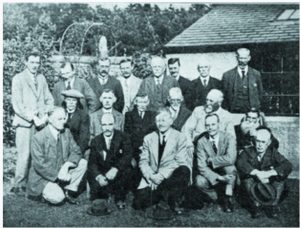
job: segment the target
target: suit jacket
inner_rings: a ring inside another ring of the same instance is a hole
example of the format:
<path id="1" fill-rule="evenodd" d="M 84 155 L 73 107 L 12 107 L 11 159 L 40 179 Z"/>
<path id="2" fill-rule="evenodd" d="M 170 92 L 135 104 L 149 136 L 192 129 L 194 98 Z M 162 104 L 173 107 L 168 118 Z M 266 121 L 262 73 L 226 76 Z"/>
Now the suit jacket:
<path id="1" fill-rule="evenodd" d="M 57 146 L 57 142 L 50 131 L 49 126 L 47 126 L 33 136 L 31 148 L 31 153 L 32 161 L 29 173 L 28 181 L 27 186 L 27 191 L 29 195 L 38 196 L 40 195 L 48 182 L 54 182 L 57 178 L 60 169 L 64 163 L 68 161 L 76 164 L 77 165 L 82 156 L 80 149 L 76 142 L 75 142 L 69 129 L 65 129 L 61 134 L 62 152 L 62 157 L 58 156 Z"/>
<path id="2" fill-rule="evenodd" d="M 216 155 L 213 149 L 212 144 L 209 140 L 209 137 L 208 133 L 203 134 L 203 136 L 198 140 L 196 148 L 197 164 L 199 173 L 203 176 L 213 185 L 217 183 L 217 179 L 218 175 L 214 170 L 216 169 L 235 164 L 237 154 L 235 138 L 230 135 L 226 134 L 225 132 L 219 131 L 219 135 L 218 150 Z M 212 158 L 212 165 L 210 166 L 207 161 L 208 158 Z"/>
<path id="3" fill-rule="evenodd" d="M 87 112 L 88 110 L 92 112 L 96 111 L 100 107 L 98 99 L 92 89 L 89 85 L 85 79 L 82 79 L 76 76 L 75 77 L 74 83 L 73 85 L 73 89 L 77 90 L 83 94 L 84 96 L 85 97 L 80 99 L 80 103 L 82 104 L 85 111 Z M 61 106 L 64 99 L 64 96 L 60 93 L 66 89 L 65 83 L 62 79 L 55 84 L 52 92 L 56 106 Z"/>
<path id="4" fill-rule="evenodd" d="M 251 108 L 252 107 L 258 108 L 259 109 L 261 104 L 263 93 L 263 89 L 260 72 L 248 66 L 248 70 L 247 74 L 248 80 L 248 89 L 249 93 L 248 95 Z M 224 107 L 230 111 L 232 110 L 237 90 L 236 86 L 237 78 L 241 76 L 238 73 L 237 66 L 233 69 L 228 71 L 223 74 L 222 83 L 222 89 L 224 93 L 224 101 L 223 103 Z"/>
<path id="5" fill-rule="evenodd" d="M 192 89 L 192 95 L 193 105 L 191 110 L 193 110 L 195 107 L 205 105 L 206 103 L 206 99 L 208 92 L 212 89 L 221 89 L 221 81 L 211 76 L 209 76 L 209 80 L 207 85 L 205 88 L 204 85 L 203 85 L 201 80 L 199 77 L 196 79 L 192 81 L 193 86 Z"/>
<path id="6" fill-rule="evenodd" d="M 124 96 L 124 108 L 122 113 L 124 114 L 127 112 L 132 110 L 134 105 L 133 102 L 136 96 L 142 82 L 142 80 L 138 78 L 133 75 L 132 75 L 127 79 L 123 78 L 125 77 L 120 77 L 118 78 L 121 84 L 123 90 Z M 126 86 L 126 85 L 126 81 L 128 85 L 128 90 Z"/>
<path id="7" fill-rule="evenodd" d="M 109 151 L 106 146 L 105 140 L 103 134 L 96 136 L 91 142 L 91 151 L 88 163 L 88 171 L 87 175 L 89 180 L 94 180 L 100 174 L 104 174 L 108 171 L 113 167 L 117 168 L 119 172 L 124 172 L 125 170 L 130 168 L 130 164 L 131 160 L 132 150 L 129 138 L 126 134 L 118 130 L 114 130 L 114 132 L 111 142 Z M 103 150 L 107 153 L 104 161 L 103 155 Z"/>
<path id="8" fill-rule="evenodd" d="M 194 109 L 194 110 L 191 115 L 183 126 L 182 131 L 186 136 L 189 141 L 189 144 L 193 144 L 194 139 L 201 134 L 206 131 L 205 124 L 205 119 L 206 115 L 207 115 L 205 111 L 204 106 L 199 106 Z M 220 107 L 215 113 L 219 116 L 220 120 L 220 130 L 225 132 L 231 135 L 235 138 L 235 133 L 234 126 L 232 123 L 232 114 L 226 110 L 225 110 Z"/>
<path id="9" fill-rule="evenodd" d="M 124 106 L 124 97 L 122 87 L 120 81 L 115 78 L 116 77 L 109 76 L 106 84 L 102 85 L 100 83 L 98 77 L 92 77 L 87 80 L 90 86 L 93 90 L 97 97 L 98 101 L 104 89 L 108 89 L 113 90 L 115 95 L 117 99 L 113 106 L 117 111 L 122 113 Z M 101 108 L 102 107 L 99 101 L 99 105 L 97 105 Z"/>
<path id="10" fill-rule="evenodd" d="M 101 134 L 102 132 L 101 119 L 103 115 L 103 110 L 101 109 L 91 114 L 90 115 L 90 134 L 92 140 L 95 136 L 96 136 Z M 119 112 L 114 109 L 112 111 L 115 121 L 114 128 L 118 130 L 122 130 L 123 132 L 124 120 L 124 116 Z"/>
<path id="11" fill-rule="evenodd" d="M 162 83 L 162 97 L 158 98 L 159 102 L 154 98 L 157 98 L 157 94 L 155 89 L 156 87 L 154 76 L 151 76 L 144 79 L 143 80 L 140 87 L 139 92 L 146 92 L 148 95 L 150 102 L 148 109 L 152 111 L 156 111 L 161 107 L 162 107 L 166 104 L 169 92 L 170 89 L 174 87 L 179 87 L 177 80 L 170 76 L 167 76 L 165 74 Z"/>
<path id="12" fill-rule="evenodd" d="M 292 164 L 281 154 L 278 151 L 275 147 L 269 147 L 265 153 L 260 163 L 259 160 L 258 162 L 256 149 L 254 146 L 247 148 L 244 149 L 238 157 L 237 162 L 237 168 L 239 172 L 241 179 L 244 179 L 250 177 L 250 174 L 252 170 L 257 169 L 262 171 L 266 171 L 272 169 L 272 167 L 277 171 L 279 179 L 285 179 L 291 173 L 292 169 Z"/>
<path id="13" fill-rule="evenodd" d="M 68 118 L 66 125 L 66 127 L 70 129 L 71 132 L 74 139 L 80 148 L 83 155 L 88 148 L 88 145 L 90 137 L 90 119 L 88 114 L 83 110 L 78 109 L 72 114 L 71 118 Z"/>
<path id="14" fill-rule="evenodd" d="M 155 117 L 155 113 L 151 111 L 146 111 L 142 119 L 139 115 L 136 107 L 131 111 L 126 113 L 125 115 L 125 119 L 124 132 L 125 132 L 130 136 L 133 149 L 133 157 L 137 160 L 139 160 L 139 147 L 141 147 L 143 143 L 144 136 L 150 133 L 155 130 L 156 130 Z"/>
<path id="15" fill-rule="evenodd" d="M 33 116 L 36 114 L 42 117 L 52 108 L 54 103 L 53 98 L 49 90 L 47 82 L 45 78 L 41 73 L 36 76 L 37 86 L 37 90 L 33 80 L 29 71 L 26 69 L 20 73 L 15 75 L 12 80 L 12 104 L 15 114 L 13 121 L 13 126 L 18 127 L 18 126 L 25 127 L 30 127 L 33 123 Z"/>
<path id="16" fill-rule="evenodd" d="M 183 126 L 186 122 L 189 117 L 191 116 L 192 112 L 190 110 L 183 106 L 181 106 L 178 114 L 176 119 L 174 121 L 172 125 L 173 128 L 179 131 L 181 131 Z"/>
<path id="17" fill-rule="evenodd" d="M 180 76 L 178 80 L 178 83 L 183 95 L 184 99 L 185 106 L 189 109 L 192 110 L 193 106 L 193 100 L 192 91 L 191 89 L 193 85 L 191 81 L 182 76 Z"/>
<path id="18" fill-rule="evenodd" d="M 166 139 L 166 143 L 161 160 L 159 165 L 158 162 L 159 138 L 159 132 L 155 131 L 145 136 L 143 144 L 143 148 L 140 157 L 139 166 L 144 177 L 148 178 L 150 174 L 158 172 L 166 179 L 170 177 L 174 170 L 180 166 L 187 166 L 191 170 L 191 163 L 193 159 L 193 155 L 187 153 L 187 146 L 185 136 L 177 130 L 170 128 L 170 131 L 168 139 Z M 145 181 L 146 180 L 142 180 L 141 183 Z"/>

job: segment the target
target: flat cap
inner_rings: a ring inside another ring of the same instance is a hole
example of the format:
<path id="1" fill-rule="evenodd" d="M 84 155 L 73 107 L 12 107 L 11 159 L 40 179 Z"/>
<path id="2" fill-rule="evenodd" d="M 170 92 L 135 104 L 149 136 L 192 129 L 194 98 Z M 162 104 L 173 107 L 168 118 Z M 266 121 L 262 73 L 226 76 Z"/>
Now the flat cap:
<path id="1" fill-rule="evenodd" d="M 65 90 L 61 92 L 62 95 L 66 97 L 80 98 L 84 98 L 84 95 L 80 92 L 77 90 L 72 89 L 68 90 Z"/>

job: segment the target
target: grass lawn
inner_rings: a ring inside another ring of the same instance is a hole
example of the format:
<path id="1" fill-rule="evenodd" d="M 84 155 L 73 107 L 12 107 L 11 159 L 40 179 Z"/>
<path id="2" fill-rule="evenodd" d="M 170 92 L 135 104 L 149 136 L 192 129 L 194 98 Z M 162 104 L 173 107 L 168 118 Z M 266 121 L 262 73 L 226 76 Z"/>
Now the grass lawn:
<path id="1" fill-rule="evenodd" d="M 125 210 L 120 211 L 116 209 L 113 213 L 105 217 L 97 217 L 88 215 L 86 212 L 90 204 L 86 194 L 84 193 L 79 196 L 80 205 L 75 205 L 65 204 L 59 207 L 51 206 L 47 204 L 29 200 L 23 197 L 8 194 L 8 189 L 12 175 L 11 167 L 7 167 L 5 163 L 10 156 L 16 152 L 13 150 L 9 150 L 9 156 L 4 154 L 4 187 L 3 210 L 3 226 L 20 227 L 24 226 L 28 227 L 55 226 L 75 226 L 80 227 L 111 226 L 125 226 L 129 227 L 134 226 L 138 227 L 155 226 L 191 226 L 212 227 L 212 226 L 231 227 L 299 227 L 299 180 L 293 179 L 289 179 L 287 183 L 290 190 L 288 196 L 280 206 L 281 213 L 278 219 L 270 219 L 266 217 L 262 217 L 257 219 L 252 219 L 247 211 L 238 204 L 236 204 L 236 210 L 231 214 L 227 214 L 222 211 L 217 204 L 198 210 L 191 211 L 187 216 L 183 217 L 179 216 L 170 221 L 157 221 L 146 217 L 142 211 L 136 211 L 129 206 Z M 127 200 L 129 205 L 132 203 L 132 195 L 130 194 Z"/>

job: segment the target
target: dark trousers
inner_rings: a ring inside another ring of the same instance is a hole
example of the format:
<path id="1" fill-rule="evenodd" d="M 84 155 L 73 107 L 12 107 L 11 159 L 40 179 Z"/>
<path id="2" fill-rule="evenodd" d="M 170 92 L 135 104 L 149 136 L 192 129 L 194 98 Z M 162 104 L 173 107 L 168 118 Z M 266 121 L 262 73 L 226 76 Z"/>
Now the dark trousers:
<path id="1" fill-rule="evenodd" d="M 276 190 L 276 195 L 275 199 L 272 204 L 273 206 L 277 205 L 283 192 L 285 188 L 285 183 L 284 181 L 279 181 L 275 180 L 270 182 L 270 183 Z M 248 198 L 248 201 L 250 198 L 250 205 L 248 206 L 253 206 L 254 203 L 255 205 L 255 200 L 252 196 L 251 191 L 251 186 L 258 180 L 256 180 L 253 178 L 248 178 L 242 181 L 242 185 L 244 188 L 247 194 Z"/>
<path id="2" fill-rule="evenodd" d="M 168 202 L 171 209 L 174 209 L 176 202 L 179 202 L 181 196 L 185 193 L 187 189 L 190 176 L 190 170 L 185 166 L 181 166 L 174 170 L 173 174 L 167 179 L 166 179 L 160 184 L 156 190 L 152 191 L 150 187 L 145 188 L 137 190 L 133 203 L 134 209 L 144 209 L 152 205 L 156 204 L 163 199 Z"/>
<path id="3" fill-rule="evenodd" d="M 130 169 L 121 172 L 120 173 L 120 170 L 114 180 L 110 181 L 108 185 L 103 187 L 99 185 L 99 184 L 95 179 L 88 176 L 88 180 L 90 187 L 90 200 L 101 199 L 107 199 L 110 195 L 114 195 L 115 197 L 115 201 L 125 200 L 127 194 L 129 190 L 128 185 L 129 185 L 129 181 L 131 174 Z"/>

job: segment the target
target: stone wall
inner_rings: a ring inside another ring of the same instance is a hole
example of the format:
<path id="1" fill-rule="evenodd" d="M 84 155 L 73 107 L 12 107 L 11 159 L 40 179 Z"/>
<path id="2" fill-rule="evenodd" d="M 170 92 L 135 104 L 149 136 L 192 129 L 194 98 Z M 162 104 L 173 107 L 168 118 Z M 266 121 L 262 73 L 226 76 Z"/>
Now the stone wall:
<path id="1" fill-rule="evenodd" d="M 280 142 L 279 151 L 281 153 L 292 163 L 293 167 L 293 171 L 290 175 L 290 178 L 299 178 L 299 117 L 283 117 L 267 116 L 266 121 L 268 125 L 271 129 L 274 135 Z M 235 125 L 239 123 L 243 115 L 241 114 L 233 114 L 234 117 L 232 121 Z"/>

